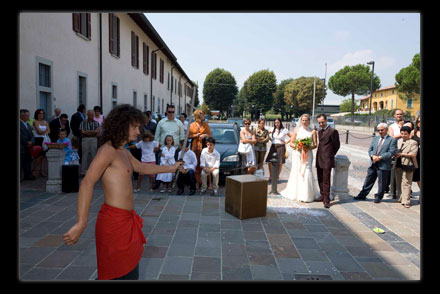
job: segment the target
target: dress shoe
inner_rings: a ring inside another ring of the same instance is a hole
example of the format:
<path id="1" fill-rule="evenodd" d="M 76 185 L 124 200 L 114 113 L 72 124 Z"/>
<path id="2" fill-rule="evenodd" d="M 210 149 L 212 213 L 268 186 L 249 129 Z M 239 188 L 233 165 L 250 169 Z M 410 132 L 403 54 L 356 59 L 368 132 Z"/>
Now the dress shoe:
<path id="1" fill-rule="evenodd" d="M 374 201 L 374 203 L 380 203 L 381 201 L 381 199 L 377 198 L 375 198 Z"/>
<path id="2" fill-rule="evenodd" d="M 183 189 L 178 189 L 177 193 L 175 194 L 178 195 L 182 195 L 184 191 Z"/>
<path id="3" fill-rule="evenodd" d="M 330 209 L 330 203 L 324 203 L 324 207 L 328 209 L 329 207 Z"/>
<path id="4" fill-rule="evenodd" d="M 358 195 L 359 196 L 353 197 L 353 199 L 358 200 L 365 200 L 366 198 L 367 197 L 363 197 Z"/>
<path id="5" fill-rule="evenodd" d="M 191 196 L 195 194 L 195 190 L 191 190 L 188 195 Z"/>

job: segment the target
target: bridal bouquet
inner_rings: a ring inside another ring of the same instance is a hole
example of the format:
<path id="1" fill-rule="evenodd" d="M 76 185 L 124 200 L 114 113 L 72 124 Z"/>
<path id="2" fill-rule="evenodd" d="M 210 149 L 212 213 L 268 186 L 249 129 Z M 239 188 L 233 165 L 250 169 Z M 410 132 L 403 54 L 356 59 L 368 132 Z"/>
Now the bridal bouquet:
<path id="1" fill-rule="evenodd" d="M 296 140 L 295 139 L 294 145 L 296 150 L 298 150 L 298 151 L 302 149 L 304 152 L 304 150 L 306 151 L 310 149 L 310 148 L 313 144 L 312 138 L 310 137 L 305 138 Z"/>
<path id="2" fill-rule="evenodd" d="M 299 139 L 294 142 L 295 149 L 301 152 L 302 161 L 299 167 L 300 171 L 300 173 L 304 178 L 304 171 L 303 167 L 307 164 L 308 160 L 308 151 L 311 147 L 313 144 L 312 138 L 310 137 L 306 137 L 308 138 Z"/>

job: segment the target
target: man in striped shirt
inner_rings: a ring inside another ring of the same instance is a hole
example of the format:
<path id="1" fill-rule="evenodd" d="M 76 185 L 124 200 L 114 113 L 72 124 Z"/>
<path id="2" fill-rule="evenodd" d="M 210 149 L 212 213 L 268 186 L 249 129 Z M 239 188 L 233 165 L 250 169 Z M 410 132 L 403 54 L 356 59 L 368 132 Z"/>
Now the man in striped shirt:
<path id="1" fill-rule="evenodd" d="M 81 143 L 82 151 L 81 172 L 81 176 L 85 175 L 89 166 L 89 162 L 91 162 L 95 156 L 97 151 L 98 144 L 97 137 L 99 127 L 99 123 L 94 120 L 94 110 L 87 110 L 87 120 L 82 121 L 79 128 L 81 132 L 82 136 L 82 145 Z"/>

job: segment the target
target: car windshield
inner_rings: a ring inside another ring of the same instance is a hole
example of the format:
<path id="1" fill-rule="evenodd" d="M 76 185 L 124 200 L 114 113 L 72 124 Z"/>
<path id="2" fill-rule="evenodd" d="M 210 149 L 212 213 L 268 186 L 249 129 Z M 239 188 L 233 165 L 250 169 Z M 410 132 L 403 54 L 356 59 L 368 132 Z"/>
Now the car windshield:
<path id="1" fill-rule="evenodd" d="M 234 129 L 230 128 L 219 127 L 211 126 L 211 129 L 212 135 L 215 139 L 216 140 L 216 144 L 238 144 L 238 139 Z"/>
<path id="2" fill-rule="evenodd" d="M 233 123 L 237 122 L 237 123 L 240 127 L 244 127 L 244 120 L 242 119 L 233 119 L 231 118 L 227 120 L 227 123 Z"/>

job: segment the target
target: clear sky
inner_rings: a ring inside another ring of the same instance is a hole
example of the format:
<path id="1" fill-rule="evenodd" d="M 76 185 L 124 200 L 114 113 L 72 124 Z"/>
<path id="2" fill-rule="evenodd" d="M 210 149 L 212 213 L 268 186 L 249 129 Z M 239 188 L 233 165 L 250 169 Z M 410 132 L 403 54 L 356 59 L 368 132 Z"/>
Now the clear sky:
<path id="1" fill-rule="evenodd" d="M 330 77 L 346 65 L 365 64 L 371 60 L 375 61 L 375 72 L 380 78 L 382 87 L 394 85 L 395 81 L 395 74 L 410 64 L 414 55 L 420 52 L 420 12 L 400 13 L 235 13 L 145 13 L 145 15 L 173 53 L 187 75 L 199 85 L 199 97 L 203 101 L 203 85 L 206 75 L 216 68 L 222 68 L 228 71 L 235 77 L 239 91 L 250 74 L 266 68 L 275 73 L 278 85 L 284 79 L 306 76 L 316 76 L 323 79 L 325 75 L 325 66 L 327 62 L 327 82 Z M 341 97 L 328 90 L 324 104 L 339 104 L 342 100 L 350 97 Z"/>

